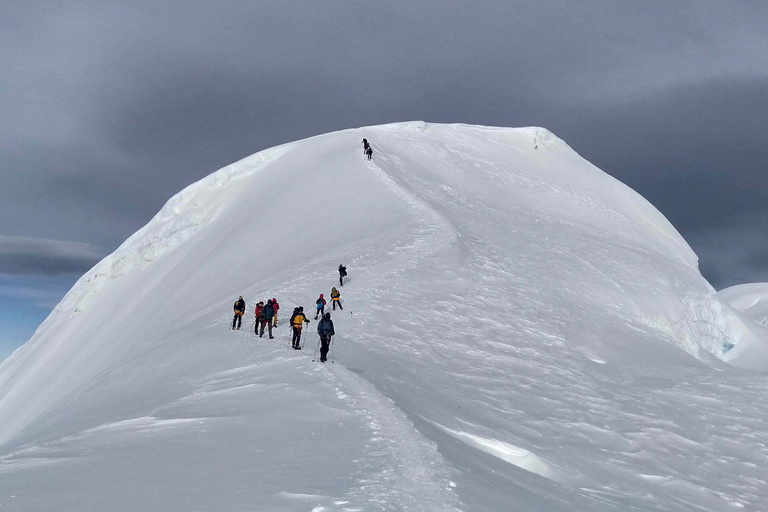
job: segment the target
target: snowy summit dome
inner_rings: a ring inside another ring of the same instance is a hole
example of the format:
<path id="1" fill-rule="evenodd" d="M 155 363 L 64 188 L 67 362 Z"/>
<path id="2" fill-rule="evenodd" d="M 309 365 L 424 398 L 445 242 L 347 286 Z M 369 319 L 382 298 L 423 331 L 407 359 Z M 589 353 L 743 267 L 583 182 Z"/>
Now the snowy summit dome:
<path id="1" fill-rule="evenodd" d="M 765 328 L 721 300 L 699 273 L 696 256 L 670 223 L 642 197 L 587 162 L 553 134 L 542 128 L 498 128 L 411 122 L 335 132 L 266 150 L 214 173 L 173 196 L 153 220 L 80 279 L 31 340 L 0 366 L 0 503 L 31 510 L 56 500 L 58 510 L 82 510 L 87 502 L 108 510 L 690 510 L 724 510 L 768 500 L 762 440 L 741 425 L 766 419 L 757 407 L 766 390 L 752 384 L 752 375 L 726 364 L 762 370 L 768 367 Z M 349 270 L 340 294 L 344 311 L 331 310 L 335 329 L 329 364 L 322 366 L 312 356 L 318 341 L 312 310 L 320 292 L 330 299 L 340 262 Z M 253 336 L 254 305 L 275 296 L 281 305 L 274 341 Z M 311 322 L 303 331 L 303 352 L 290 350 L 289 312 L 303 305 Z M 230 331 L 234 302 L 241 294 L 247 302 L 242 331 Z M 363 156 L 362 138 L 371 142 L 372 160 Z"/>

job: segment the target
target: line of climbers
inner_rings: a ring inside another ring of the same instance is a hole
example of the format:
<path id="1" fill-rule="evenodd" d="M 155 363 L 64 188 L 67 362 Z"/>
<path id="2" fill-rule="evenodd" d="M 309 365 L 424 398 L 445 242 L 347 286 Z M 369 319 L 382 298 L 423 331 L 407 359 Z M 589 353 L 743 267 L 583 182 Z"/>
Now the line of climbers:
<path id="1" fill-rule="evenodd" d="M 363 154 L 367 157 L 368 161 L 372 159 L 373 151 L 371 147 L 366 138 L 362 138 L 363 150 Z"/>
<path id="2" fill-rule="evenodd" d="M 255 316 L 254 324 L 256 336 L 263 337 L 266 328 L 270 339 L 274 339 L 272 328 L 277 326 L 277 313 L 280 307 L 276 298 L 271 298 L 265 305 L 263 301 L 258 302 L 254 310 Z M 335 334 L 334 326 L 330 314 L 325 312 L 326 300 L 321 293 L 316 302 L 316 309 L 315 320 L 321 317 L 317 330 L 320 337 L 320 362 L 326 361 L 332 338 Z M 296 306 L 293 311 L 289 324 L 292 330 L 292 349 L 301 350 L 301 338 L 304 325 L 311 323 L 304 311 L 303 306 Z M 245 301 L 241 295 L 234 305 L 234 315 L 231 330 L 240 330 L 243 316 L 247 307 Z M 334 312 L 337 306 L 343 311 L 343 307 L 340 298 L 341 294 L 337 288 L 333 287 L 330 295 Z M 339 276 L 339 287 L 343 286 L 343 278 L 347 276 L 346 267 L 340 264 L 338 268 Z"/>

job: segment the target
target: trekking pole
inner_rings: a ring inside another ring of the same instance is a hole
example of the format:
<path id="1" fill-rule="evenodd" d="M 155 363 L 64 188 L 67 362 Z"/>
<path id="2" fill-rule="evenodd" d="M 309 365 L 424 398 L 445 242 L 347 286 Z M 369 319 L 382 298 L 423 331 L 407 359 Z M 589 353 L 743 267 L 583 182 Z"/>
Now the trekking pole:
<path id="1" fill-rule="evenodd" d="M 312 362 L 316 361 L 315 360 L 316 355 L 318 350 L 320 346 L 321 341 L 319 339 L 317 346 L 313 355 Z"/>
<path id="2" fill-rule="evenodd" d="M 333 336 L 331 337 L 330 346 L 331 358 L 331 362 L 334 363 L 333 352 Z"/>

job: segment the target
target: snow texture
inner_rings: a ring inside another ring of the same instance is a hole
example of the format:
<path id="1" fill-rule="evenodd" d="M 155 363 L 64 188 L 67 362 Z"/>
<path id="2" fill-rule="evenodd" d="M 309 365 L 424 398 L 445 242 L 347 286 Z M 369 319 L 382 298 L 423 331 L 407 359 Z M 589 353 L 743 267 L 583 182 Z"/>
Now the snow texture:
<path id="1" fill-rule="evenodd" d="M 748 317 L 756 321 L 762 325 L 766 325 L 768 321 L 768 283 L 752 283 L 750 284 L 738 285 L 719 291 L 718 296 L 724 301 Z"/>
<path id="2" fill-rule="evenodd" d="M 31 339 L 0 366 L 0 510 L 80 510 L 451 511 L 622 511 L 759 510 L 768 498 L 768 414 L 762 404 L 768 389 L 763 373 L 768 367 L 765 285 L 717 293 L 699 274 L 696 256 L 668 221 L 643 198 L 583 159 L 544 128 L 497 128 L 410 122 L 336 132 L 273 148 L 228 166 L 178 193 L 150 223 L 80 279 Z M 305 334 L 304 351 L 291 351 L 287 317 L 296 304 L 311 310 L 319 292 L 329 296 L 339 262 L 350 270 L 342 292 L 343 311 L 331 311 L 336 327 L 331 363 L 317 363 L 314 320 Z M 280 322 L 273 341 L 252 334 L 254 303 L 273 297 L 281 301 Z M 231 331 L 232 305 L 240 294 L 249 302 L 243 331 Z M 361 138 L 371 141 L 375 159 L 363 159 Z"/>

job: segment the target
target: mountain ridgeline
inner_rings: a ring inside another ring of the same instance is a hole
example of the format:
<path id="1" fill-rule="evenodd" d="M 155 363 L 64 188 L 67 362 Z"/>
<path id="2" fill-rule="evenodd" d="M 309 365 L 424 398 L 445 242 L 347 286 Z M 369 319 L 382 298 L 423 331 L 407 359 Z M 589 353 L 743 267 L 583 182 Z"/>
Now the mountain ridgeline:
<path id="1" fill-rule="evenodd" d="M 699 273 L 697 257 L 671 224 L 647 200 L 580 157 L 565 143 L 543 128 L 503 128 L 411 122 L 340 131 L 268 149 L 215 172 L 172 197 L 155 218 L 81 278 L 28 342 L 0 365 L 0 470 L 7 485 L 34 487 L 42 479 L 75 510 L 95 496 L 109 509 L 189 510 L 185 497 L 200 507 L 259 507 L 263 510 L 601 510 L 725 510 L 726 503 L 747 506 L 766 493 L 764 464 L 751 460 L 766 449 L 742 424 L 765 419 L 755 405 L 764 390 L 749 379 L 768 367 L 767 329 L 722 299 Z M 275 330 L 275 341 L 251 336 L 256 302 L 277 296 L 285 314 L 298 305 L 312 312 L 317 296 L 338 285 L 338 264 L 350 269 L 341 292 L 345 310 L 335 312 L 334 363 L 321 366 L 309 359 L 317 341 L 313 319 L 304 336 L 304 353 L 292 349 L 286 317 Z M 231 331 L 232 304 L 241 295 L 247 303 L 242 331 Z M 141 490 L 126 504 L 115 480 L 128 477 Z M 32 507 L 46 496 L 20 493 L 17 501 Z M 724 472 L 749 475 L 741 482 L 721 478 Z M 363 155 L 362 138 L 371 143 L 372 155 Z M 58 464 L 20 463 L 44 460 Z"/>

